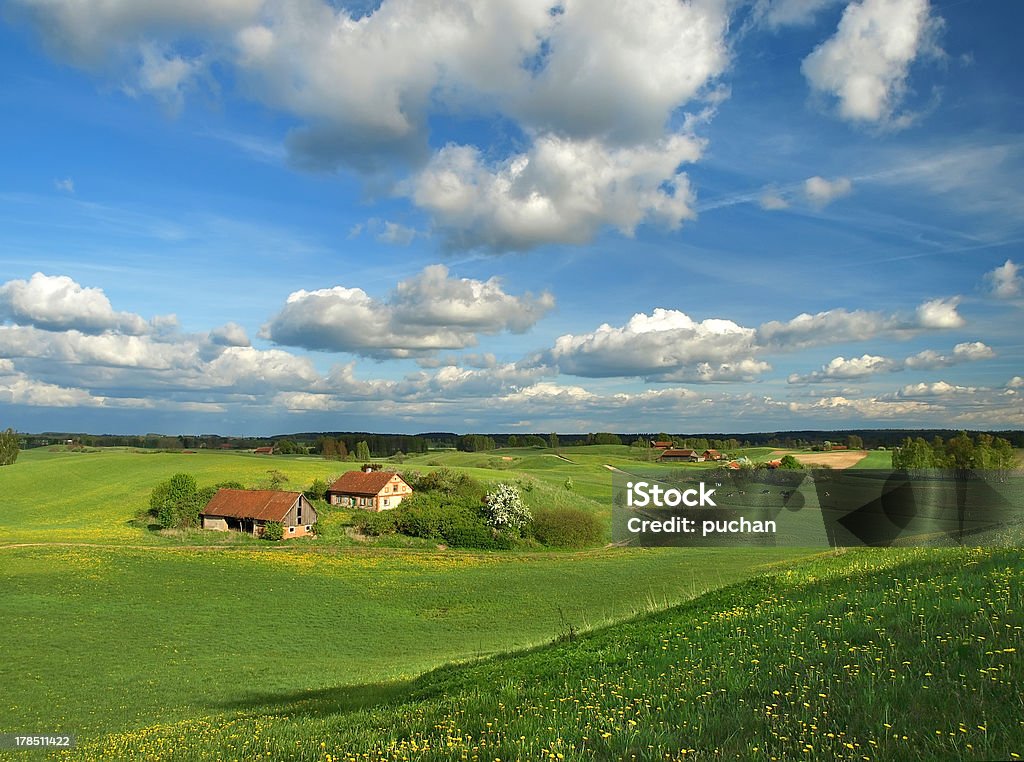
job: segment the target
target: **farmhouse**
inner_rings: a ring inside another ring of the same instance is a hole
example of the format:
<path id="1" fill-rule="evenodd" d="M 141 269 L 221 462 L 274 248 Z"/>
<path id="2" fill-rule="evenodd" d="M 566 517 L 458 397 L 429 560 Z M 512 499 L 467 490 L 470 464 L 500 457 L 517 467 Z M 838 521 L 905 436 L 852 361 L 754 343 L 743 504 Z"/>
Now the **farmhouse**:
<path id="1" fill-rule="evenodd" d="M 273 455 L 275 447 L 271 446 L 267 446 L 263 447 L 254 448 L 253 453 L 259 455 Z"/>
<path id="2" fill-rule="evenodd" d="M 344 474 L 331 485 L 327 492 L 327 500 L 331 504 L 377 511 L 392 509 L 398 506 L 404 498 L 412 496 L 413 489 L 396 472 L 376 471 L 352 471 Z"/>
<path id="3" fill-rule="evenodd" d="M 226 531 L 238 531 L 261 537 L 268 521 L 282 523 L 285 538 L 313 534 L 312 526 L 317 522 L 317 512 L 302 493 L 266 490 L 219 489 L 200 514 L 203 529 Z"/>
<path id="4" fill-rule="evenodd" d="M 692 449 L 667 449 L 661 455 L 660 460 L 665 461 L 701 462 L 705 458 Z"/>
<path id="5" fill-rule="evenodd" d="M 724 457 L 720 452 L 714 449 L 706 449 L 702 454 L 703 459 L 706 461 L 721 461 Z"/>
<path id="6" fill-rule="evenodd" d="M 672 441 L 666 441 L 652 440 L 650 444 L 652 448 L 660 449 L 665 450 L 670 449 L 674 446 Z"/>

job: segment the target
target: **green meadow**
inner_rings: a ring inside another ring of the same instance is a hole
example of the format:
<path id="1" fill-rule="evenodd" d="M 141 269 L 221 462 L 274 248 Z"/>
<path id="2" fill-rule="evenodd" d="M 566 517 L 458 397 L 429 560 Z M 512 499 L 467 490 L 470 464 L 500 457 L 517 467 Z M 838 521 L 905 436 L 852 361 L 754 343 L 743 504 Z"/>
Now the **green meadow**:
<path id="1" fill-rule="evenodd" d="M 703 759 L 1012 759 L 1024 754 L 1024 557 L 1017 548 L 818 551 L 767 547 L 686 549 L 597 547 L 581 551 L 468 552 L 443 549 L 426 541 L 400 548 L 339 536 L 274 544 L 219 532 L 156 532 L 144 515 L 151 488 L 177 471 L 192 472 L 201 486 L 233 479 L 254 487 L 276 470 L 294 490 L 358 465 L 305 457 L 261 457 L 242 452 L 152 453 L 115 449 L 92 452 L 29 451 L 0 473 L 0 628 L 5 657 L 0 663 L 0 732 L 73 732 L 79 745 L 66 756 L 84 759 L 508 760 Z M 404 459 L 401 469 L 458 468 L 485 482 L 515 481 L 532 507 L 573 505 L 609 517 L 612 470 L 703 469 L 703 464 L 654 465 L 643 450 L 609 446 L 477 453 L 433 452 Z M 885 468 L 890 454 L 872 451 L 858 467 Z M 773 450 L 763 447 L 748 456 L 765 460 Z"/>
<path id="2" fill-rule="evenodd" d="M 1014 760 L 1024 756 L 1024 665 L 1024 557 L 1020 550 L 957 549 L 884 551 L 865 549 L 821 556 L 708 594 L 669 610 L 633 619 L 580 638 L 474 664 L 448 666 L 382 691 L 373 685 L 255 698 L 230 717 L 190 719 L 111 735 L 80 750 L 83 757 L 186 760 L 246 759 L 343 761 L 370 760 L 784 760 Z"/>
<path id="3" fill-rule="evenodd" d="M 760 566 L 794 554 L 771 549 L 726 560 L 713 552 L 646 551 L 502 555 L 356 548 L 333 553 L 280 550 L 165 548 L 102 548 L 78 546 L 0 548 L 0 636 L 5 644 L 0 670 L 0 732 L 48 726 L 87 737 L 155 723 L 223 713 L 259 701 L 282 701 L 295 694 L 408 678 L 443 664 L 523 648 L 673 604 L 754 574 Z"/>

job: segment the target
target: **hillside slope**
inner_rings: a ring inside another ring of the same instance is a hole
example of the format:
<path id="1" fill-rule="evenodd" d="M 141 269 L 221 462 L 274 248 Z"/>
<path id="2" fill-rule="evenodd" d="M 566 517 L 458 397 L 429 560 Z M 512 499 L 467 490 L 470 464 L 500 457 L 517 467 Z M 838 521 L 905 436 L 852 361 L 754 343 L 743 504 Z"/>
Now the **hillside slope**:
<path id="1" fill-rule="evenodd" d="M 151 759 L 452 760 L 760 758 L 769 759 L 1016 759 L 1024 755 L 1024 554 L 1018 549 L 864 550 L 825 555 L 710 594 L 671 610 L 521 654 L 437 670 L 409 683 L 291 695 L 235 706 L 226 715 L 107 737 L 102 744 L 77 750 L 84 757 Z M 381 637 L 381 658 L 387 658 L 387 635 Z"/>

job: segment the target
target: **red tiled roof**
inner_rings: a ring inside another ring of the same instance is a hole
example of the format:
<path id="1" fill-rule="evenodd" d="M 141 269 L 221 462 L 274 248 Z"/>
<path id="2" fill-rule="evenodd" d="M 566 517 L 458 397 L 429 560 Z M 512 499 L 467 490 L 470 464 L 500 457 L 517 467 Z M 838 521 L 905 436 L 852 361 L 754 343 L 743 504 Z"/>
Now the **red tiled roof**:
<path id="1" fill-rule="evenodd" d="M 347 494 L 374 496 L 379 494 L 397 474 L 395 472 L 381 471 L 364 472 L 360 471 L 351 471 L 344 474 L 331 485 L 328 491 Z"/>
<path id="2" fill-rule="evenodd" d="M 654 441 L 653 446 L 657 448 L 671 448 L 673 443 L 670 441 Z"/>
<path id="3" fill-rule="evenodd" d="M 254 454 L 272 454 L 274 449 L 273 447 L 260 447 L 253 450 Z"/>
<path id="4" fill-rule="evenodd" d="M 283 521 L 301 493 L 270 490 L 242 490 L 221 488 L 214 496 L 202 511 L 203 515 L 253 519 L 271 521 Z"/>
<path id="5" fill-rule="evenodd" d="M 698 456 L 698 454 L 695 450 L 689 449 L 670 449 L 663 452 L 662 457 L 669 456 L 685 457 Z"/>

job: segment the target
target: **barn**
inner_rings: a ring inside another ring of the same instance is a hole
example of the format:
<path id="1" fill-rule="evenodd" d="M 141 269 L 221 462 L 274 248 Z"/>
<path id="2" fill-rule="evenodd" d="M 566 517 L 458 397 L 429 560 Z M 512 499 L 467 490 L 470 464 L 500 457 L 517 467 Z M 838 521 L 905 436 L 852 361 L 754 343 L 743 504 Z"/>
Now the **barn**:
<path id="1" fill-rule="evenodd" d="M 220 531 L 238 531 L 258 537 L 262 535 L 267 522 L 280 522 L 283 526 L 283 537 L 288 538 L 313 534 L 313 527 L 317 521 L 317 512 L 302 493 L 270 490 L 219 489 L 200 514 L 202 528 Z"/>
<path id="2" fill-rule="evenodd" d="M 670 461 L 699 462 L 705 459 L 703 456 L 692 449 L 669 449 L 664 451 L 660 457 L 660 461 Z"/>

